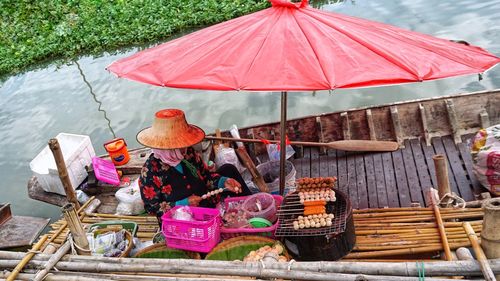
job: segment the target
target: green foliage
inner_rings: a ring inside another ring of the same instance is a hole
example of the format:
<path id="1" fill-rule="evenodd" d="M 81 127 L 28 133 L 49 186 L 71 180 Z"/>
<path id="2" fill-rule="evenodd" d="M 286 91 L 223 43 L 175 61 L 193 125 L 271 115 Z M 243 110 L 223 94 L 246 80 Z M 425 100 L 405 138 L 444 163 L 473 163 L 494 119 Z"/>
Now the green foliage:
<path id="1" fill-rule="evenodd" d="M 1 0 L 0 8 L 0 75 L 15 74 L 34 64 L 51 59 L 72 59 L 84 54 L 96 54 L 126 46 L 157 41 L 189 28 L 209 25 L 224 21 L 268 7 L 270 3 L 266 0 L 78 0 L 45 0 L 41 1 L 19 0 Z"/>
<path id="2" fill-rule="evenodd" d="M 206 256 L 205 260 L 216 260 L 231 261 L 238 260 L 242 261 L 251 251 L 255 251 L 262 247 L 268 245 L 272 247 L 273 243 L 267 242 L 255 242 L 251 243 L 234 246 L 230 248 L 226 249 L 221 249 L 217 251 L 213 251 Z"/>

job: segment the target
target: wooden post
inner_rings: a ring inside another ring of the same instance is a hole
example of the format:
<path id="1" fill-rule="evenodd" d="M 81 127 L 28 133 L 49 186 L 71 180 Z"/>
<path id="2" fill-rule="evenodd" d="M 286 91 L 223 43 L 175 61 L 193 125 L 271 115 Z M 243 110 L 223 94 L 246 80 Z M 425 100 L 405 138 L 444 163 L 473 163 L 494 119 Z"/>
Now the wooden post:
<path id="1" fill-rule="evenodd" d="M 269 192 L 269 189 L 262 176 L 256 168 L 255 165 L 250 157 L 247 152 L 244 146 L 243 146 L 236 148 L 236 152 L 241 159 L 243 163 L 248 170 L 252 177 L 255 183 L 261 192 Z"/>
<path id="2" fill-rule="evenodd" d="M 463 227 L 466 232 L 468 236 L 478 261 L 479 261 L 480 265 L 482 271 L 486 281 L 496 281 L 496 279 L 492 270 L 484 253 L 479 244 L 478 239 L 474 231 L 469 222 L 464 222 Z"/>
<path id="3" fill-rule="evenodd" d="M 74 243 L 77 248 L 77 252 L 80 248 L 79 254 L 86 255 L 90 255 L 89 244 L 84 230 L 79 218 L 78 217 L 74 205 L 71 203 L 69 203 L 64 206 L 61 209 L 68 226 L 73 237 Z"/>
<path id="4" fill-rule="evenodd" d="M 446 156 L 441 154 L 439 154 L 432 157 L 435 165 L 436 175 L 437 180 L 438 184 L 438 190 L 439 198 L 441 199 L 446 194 L 447 194 L 451 193 L 447 166 Z"/>
<path id="5" fill-rule="evenodd" d="M 49 140 L 48 144 L 53 154 L 57 167 L 59 175 L 67 197 L 68 201 L 75 204 L 76 208 L 80 208 L 80 205 L 77 199 L 76 194 L 72 185 L 70 181 L 62 152 L 59 144 L 57 139 L 55 138 Z"/>
<path id="6" fill-rule="evenodd" d="M 257 170 L 255 165 L 248 153 L 243 143 L 236 140 L 241 139 L 241 138 L 237 129 L 235 125 L 232 125 L 235 127 L 230 130 L 231 135 L 232 135 L 236 142 L 237 146 L 236 152 L 251 175 L 253 180 L 261 192 L 269 192 L 269 189 L 262 176 L 258 170 Z"/>

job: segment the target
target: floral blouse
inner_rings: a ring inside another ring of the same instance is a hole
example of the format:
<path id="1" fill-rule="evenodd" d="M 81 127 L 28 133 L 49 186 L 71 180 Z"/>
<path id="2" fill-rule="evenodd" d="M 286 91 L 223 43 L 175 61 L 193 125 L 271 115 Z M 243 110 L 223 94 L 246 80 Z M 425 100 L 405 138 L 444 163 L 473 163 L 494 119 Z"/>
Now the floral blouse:
<path id="1" fill-rule="evenodd" d="M 151 154 L 143 166 L 139 180 L 140 193 L 143 201 L 145 209 L 148 213 L 153 214 L 160 218 L 163 213 L 175 205 L 177 201 L 183 200 L 192 195 L 200 196 L 219 187 L 219 181 L 222 185 L 225 178 L 216 173 L 210 172 L 207 166 L 203 161 L 200 156 L 194 149 L 190 147 L 184 156 L 184 160 L 180 162 L 182 172 L 154 157 L 154 153 Z M 201 201 L 199 206 L 206 207 L 214 207 L 220 198 L 220 193 Z"/>

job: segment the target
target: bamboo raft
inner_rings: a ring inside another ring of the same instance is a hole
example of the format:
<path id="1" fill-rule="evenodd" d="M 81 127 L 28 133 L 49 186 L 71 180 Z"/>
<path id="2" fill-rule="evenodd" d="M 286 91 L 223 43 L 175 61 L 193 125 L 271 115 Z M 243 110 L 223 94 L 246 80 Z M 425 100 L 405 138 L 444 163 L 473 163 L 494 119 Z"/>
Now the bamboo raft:
<path id="1" fill-rule="evenodd" d="M 395 255 L 399 261 L 400 256 L 426 253 L 431 259 L 433 254 L 444 250 L 439 234 L 435 217 L 432 208 L 413 208 L 391 208 L 355 210 L 354 215 L 356 242 L 355 249 L 344 259 L 379 259 L 390 260 Z M 444 222 L 445 231 L 452 250 L 462 247 L 467 247 L 471 245 L 462 226 L 462 221 L 469 221 L 475 231 L 479 235 L 481 231 L 483 212 L 481 208 L 465 208 L 461 209 L 441 209 L 442 220 L 456 220 L 452 222 L 448 221 Z M 150 216 L 121 216 L 108 214 L 94 213 L 86 214 L 83 209 L 90 203 L 90 199 L 83 207 L 79 217 L 85 228 L 94 223 L 110 220 L 134 221 L 139 225 L 136 237 L 143 241 L 150 241 L 158 231 L 158 223 L 156 217 Z M 49 238 L 41 249 L 51 242 L 61 246 L 66 240 L 69 231 L 63 218 L 50 225 L 51 230 L 47 233 Z"/>
<path id="2" fill-rule="evenodd" d="M 56 265 L 59 271 L 48 270 L 49 274 L 45 280 L 145 280 L 149 278 L 153 280 L 250 280 L 257 280 L 269 278 L 316 280 L 359 280 L 360 276 L 368 280 L 393 280 L 398 281 L 415 280 L 419 270 L 417 261 L 426 263 L 426 276 L 481 276 L 481 264 L 476 261 L 455 261 L 443 262 L 439 253 L 445 250 L 439 238 L 438 224 L 432 208 L 413 207 L 415 208 L 393 208 L 354 210 L 354 217 L 357 239 L 355 249 L 340 262 L 276 263 L 267 264 L 234 262 L 189 260 L 171 260 L 91 257 L 65 255 Z M 481 208 L 466 208 L 460 209 L 440 208 L 444 228 L 451 250 L 472 245 L 463 226 L 467 221 L 478 236 L 481 232 L 483 212 Z M 84 225 L 107 220 L 116 220 L 133 221 L 139 224 L 137 236 L 142 241 L 149 241 L 158 230 L 156 217 L 117 216 L 108 214 L 92 213 L 87 214 L 83 211 L 93 198 L 79 209 L 79 216 Z M 50 225 L 52 229 L 49 233 L 41 236 L 36 246 L 42 250 L 51 242 L 60 248 L 65 242 L 68 234 L 67 223 L 62 219 Z M 26 263 L 24 271 L 18 275 L 18 280 L 31 280 L 38 269 L 44 267 L 51 255 L 33 255 L 33 259 Z M 23 253 L 0 252 L 0 268 L 8 269 L 20 264 Z M 500 260 L 489 260 L 492 272 L 500 273 Z M 0 278 L 8 278 L 8 272 L 0 273 Z M 424 280 L 447 280 L 434 277 L 428 277 Z M 389 267 L 386 262 L 392 262 Z"/>

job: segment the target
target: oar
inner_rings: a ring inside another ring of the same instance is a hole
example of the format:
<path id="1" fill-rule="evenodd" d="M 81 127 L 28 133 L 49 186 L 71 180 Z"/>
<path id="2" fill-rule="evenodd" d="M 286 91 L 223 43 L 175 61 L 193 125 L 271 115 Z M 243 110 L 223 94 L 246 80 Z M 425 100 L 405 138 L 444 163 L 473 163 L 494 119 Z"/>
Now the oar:
<path id="1" fill-rule="evenodd" d="M 356 140 L 341 140 L 325 143 L 311 142 L 291 141 L 290 143 L 294 145 L 310 146 L 321 147 L 327 147 L 333 149 L 347 151 L 373 151 L 378 152 L 389 151 L 393 151 L 397 150 L 399 146 L 397 142 L 387 141 Z M 233 138 L 221 137 L 206 136 L 205 139 L 210 140 L 232 141 L 236 141 L 254 143 L 262 143 L 262 141 L 258 139 L 237 139 Z M 279 141 L 274 140 L 270 140 L 271 143 L 279 143 Z"/>

